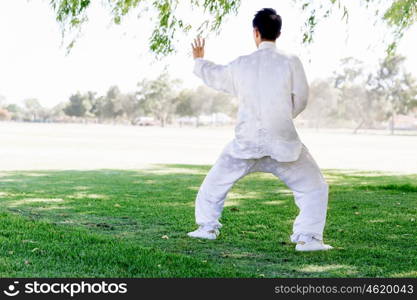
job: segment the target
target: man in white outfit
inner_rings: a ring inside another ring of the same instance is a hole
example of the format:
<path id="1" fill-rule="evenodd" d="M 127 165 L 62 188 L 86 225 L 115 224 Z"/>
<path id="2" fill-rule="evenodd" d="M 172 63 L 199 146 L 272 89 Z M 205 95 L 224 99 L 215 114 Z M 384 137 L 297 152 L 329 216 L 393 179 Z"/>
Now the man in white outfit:
<path id="1" fill-rule="evenodd" d="M 199 229 L 188 234 L 191 238 L 216 239 L 222 225 L 219 221 L 227 194 L 235 182 L 251 172 L 269 172 L 280 178 L 293 192 L 296 204 L 300 210 L 293 226 L 292 242 L 297 243 L 296 251 L 308 251 L 327 250 L 333 247 L 323 244 L 323 232 L 325 224 L 328 198 L 328 186 L 312 156 L 300 140 L 292 120 L 305 109 L 308 97 L 308 85 L 301 61 L 297 56 L 287 54 L 277 49 L 275 42 L 281 31 L 281 17 L 272 9 L 263 9 L 256 14 L 253 20 L 253 35 L 258 50 L 249 55 L 242 56 L 226 65 L 218 65 L 203 58 L 205 41 L 198 37 L 192 45 L 195 62 L 194 73 L 203 80 L 206 85 L 220 91 L 234 95 L 240 100 L 234 139 L 226 146 L 215 164 L 209 172 L 200 188 L 196 199 L 195 216 Z"/>

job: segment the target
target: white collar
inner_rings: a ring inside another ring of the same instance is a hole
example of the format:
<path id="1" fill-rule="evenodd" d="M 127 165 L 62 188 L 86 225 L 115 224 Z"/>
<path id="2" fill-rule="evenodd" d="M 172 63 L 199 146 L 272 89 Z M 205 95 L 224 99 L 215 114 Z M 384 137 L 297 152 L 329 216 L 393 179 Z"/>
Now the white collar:
<path id="1" fill-rule="evenodd" d="M 263 41 L 259 44 L 258 49 L 274 48 L 276 48 L 276 46 L 275 42 L 267 41 Z"/>

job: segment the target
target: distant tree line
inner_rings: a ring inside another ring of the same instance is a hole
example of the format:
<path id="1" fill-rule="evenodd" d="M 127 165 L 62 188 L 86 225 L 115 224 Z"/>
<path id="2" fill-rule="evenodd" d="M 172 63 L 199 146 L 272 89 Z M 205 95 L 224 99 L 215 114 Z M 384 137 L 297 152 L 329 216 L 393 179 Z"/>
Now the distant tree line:
<path id="1" fill-rule="evenodd" d="M 221 114 L 232 120 L 237 114 L 237 100 L 227 95 L 203 86 L 192 89 L 181 89 L 179 80 L 170 78 L 168 74 L 164 73 L 154 80 L 145 79 L 137 84 L 137 90 L 132 93 L 124 93 L 116 86 L 110 87 L 104 95 L 89 91 L 84 93 L 78 92 L 70 96 L 68 101 L 49 109 L 42 107 L 37 99 L 26 99 L 22 106 L 11 104 L 7 105 L 4 98 L 0 98 L 0 120 L 9 120 L 39 122 L 86 122 L 109 123 L 126 123 L 134 125 L 157 125 L 164 126 L 175 123 L 179 125 L 190 124 L 197 126 L 204 123 L 202 117 Z M 302 126 L 318 128 L 323 127 L 338 127 L 353 128 L 355 133 L 364 128 L 388 128 L 394 133 L 397 117 L 406 115 L 417 119 L 417 80 L 402 67 L 406 58 L 399 56 L 389 56 L 380 62 L 376 70 L 367 70 L 362 62 L 352 57 L 342 59 L 340 66 L 330 78 L 313 81 L 310 87 L 310 100 L 306 110 L 296 121 Z"/>
<path id="2" fill-rule="evenodd" d="M 373 71 L 366 71 L 363 62 L 351 57 L 342 59 L 340 68 L 329 78 L 312 82 L 310 89 L 310 102 L 306 111 L 300 116 L 307 121 L 309 127 L 343 127 L 354 128 L 354 133 L 361 129 L 383 128 L 388 127 L 390 131 L 394 133 L 396 118 L 402 116 L 417 117 L 417 83 L 415 78 L 402 67 L 406 58 L 399 56 L 390 56 L 381 61 L 377 69 Z M 417 122 L 414 127 L 417 129 Z"/>
<path id="3" fill-rule="evenodd" d="M 201 86 L 194 89 L 180 89 L 181 82 L 176 79 L 171 79 L 168 74 L 164 73 L 154 80 L 143 80 L 137 84 L 137 92 L 129 93 L 124 93 L 116 86 L 111 86 L 103 96 L 91 91 L 75 93 L 69 97 L 68 101 L 59 104 L 52 108 L 44 108 L 37 99 L 27 99 L 23 101 L 23 105 L 11 104 L 6 104 L 4 98 L 0 102 L 0 120 L 8 120 L 34 122 L 86 122 L 109 123 L 128 123 L 133 125 L 140 124 L 144 117 L 155 121 L 148 123 L 163 126 L 174 122 L 191 123 L 199 126 L 199 118 L 203 115 L 210 115 L 218 113 L 224 114 L 232 118 L 235 114 L 237 107 L 236 101 L 228 95 L 217 92 L 209 88 Z"/>

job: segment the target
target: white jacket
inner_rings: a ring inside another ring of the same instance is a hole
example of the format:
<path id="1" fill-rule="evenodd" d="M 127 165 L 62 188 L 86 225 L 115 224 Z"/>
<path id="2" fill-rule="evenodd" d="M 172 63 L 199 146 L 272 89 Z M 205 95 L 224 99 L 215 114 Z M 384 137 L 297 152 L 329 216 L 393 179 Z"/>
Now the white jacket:
<path id="1" fill-rule="evenodd" d="M 194 73 L 203 80 L 206 85 L 220 91 L 235 95 L 239 100 L 239 108 L 235 133 L 235 139 L 230 143 L 231 154 L 237 158 L 248 159 L 270 156 L 278 161 L 289 162 L 297 160 L 300 154 L 302 145 L 293 123 L 293 119 L 306 108 L 308 97 L 308 84 L 302 64 L 298 57 L 286 54 L 277 49 L 274 42 L 262 42 L 254 53 L 246 56 L 241 56 L 227 65 L 218 65 L 204 59 L 199 58 L 195 59 Z"/>

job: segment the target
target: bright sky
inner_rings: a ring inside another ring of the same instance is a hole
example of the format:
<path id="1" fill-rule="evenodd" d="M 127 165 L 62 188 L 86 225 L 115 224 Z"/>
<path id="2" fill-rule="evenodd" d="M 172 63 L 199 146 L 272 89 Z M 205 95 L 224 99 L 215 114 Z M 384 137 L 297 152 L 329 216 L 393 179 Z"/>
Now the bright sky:
<path id="1" fill-rule="evenodd" d="M 190 56 L 189 46 L 192 36 L 179 38 L 179 53 L 156 63 L 148 49 L 147 41 L 153 26 L 146 16 L 139 19 L 133 14 L 127 17 L 121 26 L 113 25 L 108 14 L 99 4 L 102 1 L 95 1 L 90 13 L 90 22 L 85 26 L 83 35 L 69 55 L 61 44 L 61 31 L 46 0 L 1 0 L 0 5 L 0 95 L 5 96 L 8 103 L 20 103 L 27 98 L 38 98 L 43 105 L 50 107 L 67 100 L 72 93 L 91 90 L 102 94 L 112 85 L 117 85 L 125 92 L 134 91 L 138 81 L 144 78 L 155 78 L 166 65 L 172 76 L 182 79 L 185 87 L 198 86 L 201 82 L 192 75 L 193 62 Z M 301 44 L 303 17 L 300 11 L 292 4 L 294 0 L 242 0 L 242 5 L 238 16 L 231 16 L 226 22 L 220 35 L 212 35 L 207 42 L 206 58 L 219 63 L 226 63 L 241 55 L 248 54 L 255 50 L 252 34 L 251 21 L 255 12 L 264 7 L 274 7 L 283 18 L 282 36 L 277 42 L 279 48 L 299 55 L 304 63 L 310 81 L 329 76 L 337 68 L 339 60 L 344 57 L 353 56 L 364 61 L 370 66 L 375 65 L 384 54 L 385 46 L 382 42 L 386 35 L 385 26 L 373 24 L 375 19 L 370 11 L 353 4 L 348 25 L 342 22 L 338 14 L 323 23 L 317 28 L 314 45 L 306 46 Z M 406 35 L 399 47 L 399 52 L 407 57 L 407 69 L 417 75 L 417 57 L 415 53 L 415 44 L 412 38 L 416 36 L 417 29 L 415 25 Z"/>

